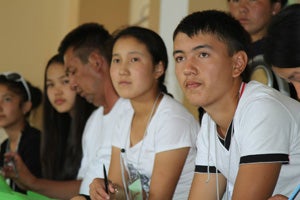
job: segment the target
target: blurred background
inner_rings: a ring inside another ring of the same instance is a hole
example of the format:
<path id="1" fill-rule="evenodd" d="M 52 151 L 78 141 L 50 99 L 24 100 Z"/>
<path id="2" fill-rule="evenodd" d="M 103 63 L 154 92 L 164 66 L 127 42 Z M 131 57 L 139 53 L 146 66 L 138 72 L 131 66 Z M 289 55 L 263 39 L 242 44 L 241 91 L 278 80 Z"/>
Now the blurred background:
<path id="1" fill-rule="evenodd" d="M 0 72 L 9 71 L 16 71 L 20 73 L 33 84 L 42 89 L 43 85 L 44 68 L 48 59 L 57 52 L 58 45 L 63 37 L 72 29 L 85 22 L 97 22 L 102 24 L 111 32 L 125 25 L 138 25 L 150 28 L 159 33 L 165 41 L 168 48 L 170 63 L 167 75 L 166 83 L 170 92 L 174 95 L 176 99 L 184 103 L 188 109 L 196 115 L 196 109 L 186 103 L 178 86 L 174 72 L 174 63 L 172 57 L 172 34 L 174 29 L 181 19 L 188 14 L 195 11 L 210 9 L 215 9 L 227 11 L 227 0 L 120 0 L 19 0 L 0 0 Z M 40 127 L 39 117 L 41 113 L 38 112 L 32 116 L 35 125 Z M 300 3 L 300 0 L 290 0 L 289 3 Z"/>

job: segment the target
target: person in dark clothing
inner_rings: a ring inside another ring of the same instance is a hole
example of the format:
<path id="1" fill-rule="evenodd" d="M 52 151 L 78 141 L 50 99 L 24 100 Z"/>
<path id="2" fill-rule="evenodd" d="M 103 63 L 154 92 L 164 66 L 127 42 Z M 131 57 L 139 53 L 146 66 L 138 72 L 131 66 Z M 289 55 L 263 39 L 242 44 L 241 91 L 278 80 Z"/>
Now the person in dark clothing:
<path id="1" fill-rule="evenodd" d="M 13 72 L 5 72 L 0 75 L 0 127 L 4 128 L 8 136 L 8 138 L 1 144 L 0 163 L 1 167 L 11 166 L 15 171 L 15 176 L 18 176 L 18 171 L 16 171 L 14 167 L 14 160 L 7 160 L 4 155 L 9 152 L 15 152 L 19 153 L 25 164 L 27 166 L 31 173 L 38 177 L 41 177 L 40 147 L 41 132 L 30 125 L 27 119 L 30 115 L 30 111 L 37 108 L 41 104 L 42 98 L 42 94 L 41 90 L 33 86 L 23 78 L 20 74 Z M 26 191 L 18 187 L 12 179 L 8 179 L 12 189 L 17 192 L 26 193 Z"/>

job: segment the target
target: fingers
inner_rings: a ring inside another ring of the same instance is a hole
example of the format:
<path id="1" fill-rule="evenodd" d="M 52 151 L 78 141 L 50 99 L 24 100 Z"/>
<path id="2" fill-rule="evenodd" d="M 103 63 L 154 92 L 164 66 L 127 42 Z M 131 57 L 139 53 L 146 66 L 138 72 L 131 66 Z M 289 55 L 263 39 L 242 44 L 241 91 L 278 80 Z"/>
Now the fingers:
<path id="1" fill-rule="evenodd" d="M 98 178 L 94 179 L 90 185 L 90 191 L 89 191 L 91 199 L 93 200 L 97 200 L 110 199 L 109 196 L 110 195 L 105 192 L 105 184 L 103 179 Z M 109 188 L 111 191 L 111 184 L 109 184 Z M 113 187 L 112 190 L 113 191 L 114 191 Z"/>
<path id="2" fill-rule="evenodd" d="M 283 195 L 278 194 L 268 199 L 269 200 L 288 200 L 288 198 L 287 197 Z"/>

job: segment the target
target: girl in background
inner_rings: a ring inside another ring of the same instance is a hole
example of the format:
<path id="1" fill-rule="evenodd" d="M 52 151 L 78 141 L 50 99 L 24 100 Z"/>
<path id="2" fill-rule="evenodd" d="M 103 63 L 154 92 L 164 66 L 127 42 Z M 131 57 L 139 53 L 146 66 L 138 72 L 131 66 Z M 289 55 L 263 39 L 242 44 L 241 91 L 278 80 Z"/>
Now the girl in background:
<path id="1" fill-rule="evenodd" d="M 82 156 L 82 136 L 86 121 L 95 107 L 77 94 L 70 86 L 68 77 L 65 72 L 63 57 L 59 55 L 55 55 L 49 60 L 45 70 L 44 92 L 45 91 L 44 97 L 43 124 L 44 128 L 41 145 L 42 174 L 44 178 L 38 178 L 29 172 L 17 155 L 11 155 L 16 161 L 16 166 L 19 171 L 19 176 L 16 180 L 18 184 L 33 191 L 53 198 L 64 199 L 69 199 L 74 195 L 78 194 L 81 181 L 76 179 L 81 162 Z"/>
<path id="2" fill-rule="evenodd" d="M 25 164 L 31 173 L 38 177 L 42 176 L 41 175 L 40 150 L 40 141 L 41 131 L 29 125 L 28 118 L 31 111 L 39 106 L 42 100 L 42 94 L 41 90 L 33 86 L 28 82 L 19 74 L 15 72 L 5 72 L 0 75 L 0 125 L 7 133 L 8 137 L 1 145 L 0 162 L 0 166 L 3 167 L 10 165 L 14 171 L 14 176 L 18 177 L 18 173 L 15 168 L 14 164 L 14 160 L 5 160 L 4 154 L 10 152 L 15 152 L 19 153 Z M 26 191 L 17 186 L 13 180 L 9 179 L 8 182 L 12 189 L 17 192 L 26 193 Z"/>
<path id="3" fill-rule="evenodd" d="M 78 95 L 71 88 L 69 84 L 69 79 L 66 75 L 64 66 L 63 57 L 59 55 L 56 55 L 50 59 L 46 67 L 44 82 L 45 99 L 43 116 L 44 128 L 41 146 L 41 154 L 43 170 L 43 177 L 48 179 L 59 180 L 69 180 L 76 179 L 81 162 L 82 154 L 81 140 L 86 121 L 94 109 L 94 106 Z"/>

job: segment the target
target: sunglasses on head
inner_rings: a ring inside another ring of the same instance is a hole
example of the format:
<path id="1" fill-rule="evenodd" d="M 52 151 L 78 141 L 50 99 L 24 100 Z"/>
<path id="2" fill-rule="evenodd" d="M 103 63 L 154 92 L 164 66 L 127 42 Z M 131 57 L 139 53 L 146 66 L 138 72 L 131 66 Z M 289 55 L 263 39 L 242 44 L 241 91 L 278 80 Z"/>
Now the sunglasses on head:
<path id="1" fill-rule="evenodd" d="M 25 80 L 20 74 L 13 72 L 4 72 L 0 74 L 0 78 L 2 76 L 6 78 L 8 80 L 17 82 L 21 82 L 26 91 L 28 97 L 28 101 L 31 101 L 31 95 L 28 85 Z"/>

